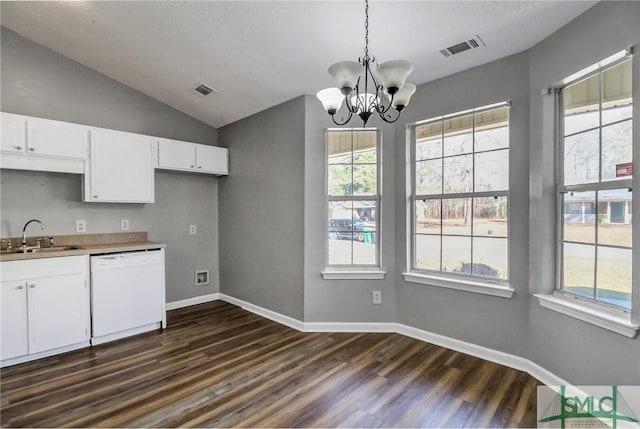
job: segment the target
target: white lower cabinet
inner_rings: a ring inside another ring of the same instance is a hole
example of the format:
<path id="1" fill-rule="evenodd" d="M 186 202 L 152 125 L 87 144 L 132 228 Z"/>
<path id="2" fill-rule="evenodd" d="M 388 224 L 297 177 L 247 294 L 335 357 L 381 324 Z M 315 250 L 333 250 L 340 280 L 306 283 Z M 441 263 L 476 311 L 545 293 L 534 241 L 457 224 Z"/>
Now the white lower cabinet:
<path id="1" fill-rule="evenodd" d="M 26 361 L 89 345 L 89 329 L 90 325 L 88 275 L 88 256 L 69 256 L 71 257 L 47 258 L 32 260 L 2 262 L 2 279 L 0 283 L 1 315 L 1 352 L 2 366 Z"/>

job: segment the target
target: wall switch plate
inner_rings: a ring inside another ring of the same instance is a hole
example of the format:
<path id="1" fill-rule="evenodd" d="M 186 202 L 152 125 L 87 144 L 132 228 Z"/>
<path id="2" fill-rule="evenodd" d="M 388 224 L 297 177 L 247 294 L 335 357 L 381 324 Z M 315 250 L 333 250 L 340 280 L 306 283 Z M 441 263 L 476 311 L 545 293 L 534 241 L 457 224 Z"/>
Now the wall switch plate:
<path id="1" fill-rule="evenodd" d="M 189 228 L 189 235 L 196 235 L 196 225 L 190 225 Z"/>
<path id="2" fill-rule="evenodd" d="M 121 231 L 128 231 L 130 227 L 130 224 L 128 219 L 121 219 L 121 223 L 120 228 Z"/>
<path id="3" fill-rule="evenodd" d="M 75 232 L 78 233 L 82 233 L 86 232 L 86 221 L 84 220 L 76 220 L 75 223 Z"/>
<path id="4" fill-rule="evenodd" d="M 372 291 L 372 303 L 375 304 L 382 304 L 382 296 L 381 291 Z"/>

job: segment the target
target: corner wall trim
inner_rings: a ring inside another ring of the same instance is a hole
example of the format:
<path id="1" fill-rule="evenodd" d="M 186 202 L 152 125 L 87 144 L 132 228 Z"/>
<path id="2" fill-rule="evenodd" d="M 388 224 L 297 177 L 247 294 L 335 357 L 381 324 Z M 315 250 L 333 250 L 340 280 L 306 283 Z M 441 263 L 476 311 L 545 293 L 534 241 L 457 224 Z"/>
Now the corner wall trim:
<path id="1" fill-rule="evenodd" d="M 213 293 L 211 294 L 203 295 L 182 300 L 171 302 L 166 303 L 166 309 L 167 311 L 186 307 L 213 301 L 220 300 L 220 293 Z"/>
<path id="2" fill-rule="evenodd" d="M 217 293 L 167 304 L 167 309 L 181 308 L 199 303 L 197 300 L 204 302 L 219 300 L 238 306 L 253 313 L 302 332 L 347 332 L 370 333 L 396 333 L 453 350 L 525 372 L 548 386 L 570 385 L 570 383 L 530 360 L 522 357 L 489 348 L 406 325 L 392 322 L 367 323 L 351 322 L 312 322 L 306 323 L 299 320 L 222 293 Z"/>

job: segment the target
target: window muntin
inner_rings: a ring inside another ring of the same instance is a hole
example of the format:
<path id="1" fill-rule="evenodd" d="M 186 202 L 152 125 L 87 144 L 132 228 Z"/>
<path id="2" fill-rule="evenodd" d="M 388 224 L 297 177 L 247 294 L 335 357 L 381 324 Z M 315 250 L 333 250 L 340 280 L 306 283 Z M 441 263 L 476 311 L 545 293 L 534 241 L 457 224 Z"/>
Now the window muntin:
<path id="1" fill-rule="evenodd" d="M 559 250 L 559 290 L 578 297 L 625 309 L 631 309 L 632 287 L 632 177 L 629 173 L 633 156 L 632 133 L 632 59 L 628 56 L 597 71 L 592 74 L 559 90 L 561 138 L 560 183 L 558 189 L 559 208 L 561 212 Z"/>
<path id="2" fill-rule="evenodd" d="M 412 127 L 412 166 L 413 170 L 411 203 L 412 220 L 411 271 L 443 273 L 462 276 L 471 276 L 494 281 L 508 281 L 508 271 L 509 106 L 504 103 L 498 106 L 476 109 L 421 123 Z"/>
<path id="3" fill-rule="evenodd" d="M 326 265 L 332 267 L 367 266 L 379 266 L 379 229 L 380 188 L 379 131 L 374 129 L 329 129 L 326 134 L 327 144 L 327 215 L 326 220 L 327 230 Z"/>

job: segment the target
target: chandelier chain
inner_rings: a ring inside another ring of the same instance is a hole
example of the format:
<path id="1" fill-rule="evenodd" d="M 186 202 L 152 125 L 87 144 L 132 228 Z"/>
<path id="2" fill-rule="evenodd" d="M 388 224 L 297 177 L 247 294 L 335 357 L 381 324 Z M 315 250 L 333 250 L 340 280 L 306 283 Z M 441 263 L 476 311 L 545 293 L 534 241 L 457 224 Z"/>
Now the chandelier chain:
<path id="1" fill-rule="evenodd" d="M 369 7 L 368 0 L 365 0 L 365 55 L 364 57 L 366 61 L 369 57 L 368 55 L 369 31 Z"/>

